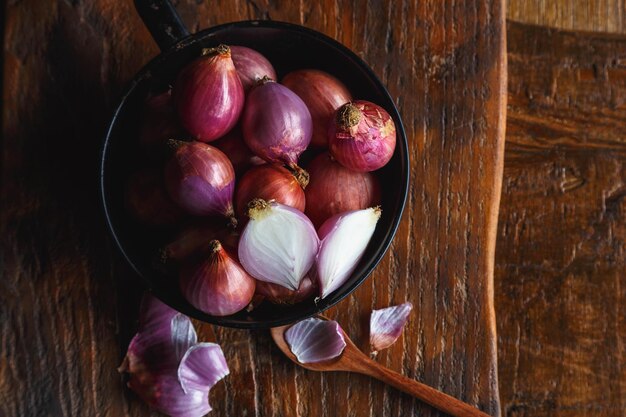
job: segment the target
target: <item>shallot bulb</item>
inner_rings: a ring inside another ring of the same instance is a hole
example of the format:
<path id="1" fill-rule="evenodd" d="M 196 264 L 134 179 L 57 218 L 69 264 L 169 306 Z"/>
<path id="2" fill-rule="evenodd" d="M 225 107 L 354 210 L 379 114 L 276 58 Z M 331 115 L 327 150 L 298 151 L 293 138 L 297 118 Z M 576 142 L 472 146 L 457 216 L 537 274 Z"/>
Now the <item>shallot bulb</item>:
<path id="1" fill-rule="evenodd" d="M 134 174 L 129 178 L 126 190 L 126 206 L 132 215 L 140 221 L 145 224 L 153 226 L 169 226 L 174 225 L 182 219 L 183 213 L 181 209 L 170 199 L 164 186 L 161 173 L 150 169 L 145 169 Z"/>
<path id="2" fill-rule="evenodd" d="M 209 248 L 206 241 L 218 239 L 228 250 L 236 250 L 239 237 L 237 233 L 233 230 L 215 222 L 196 222 L 183 228 L 178 234 L 175 239 L 161 249 L 159 258 L 162 263 L 179 262 L 194 259 L 199 256 L 207 255 Z"/>
<path id="3" fill-rule="evenodd" d="M 243 86 L 244 91 L 247 92 L 260 80 L 265 76 L 276 80 L 276 73 L 271 63 L 261 54 L 253 49 L 242 46 L 238 46 L 230 46 L 232 59 Z"/>
<path id="4" fill-rule="evenodd" d="M 245 213 L 248 203 L 255 198 L 261 198 L 265 200 L 274 200 L 282 204 L 304 211 L 305 207 L 305 194 L 303 189 L 308 181 L 307 175 L 299 175 L 298 179 L 294 174 L 285 168 L 277 164 L 264 164 L 250 169 L 240 180 L 237 185 L 235 196 L 235 205 L 238 216 L 242 217 Z"/>
<path id="5" fill-rule="evenodd" d="M 212 146 L 198 142 L 176 142 L 172 145 L 177 148 L 165 168 L 165 179 L 166 187 L 172 199 L 181 207 L 191 214 L 200 216 L 207 215 L 222 215 L 230 219 L 232 224 L 236 224 L 232 202 L 234 191 L 235 175 L 233 166 L 224 153 Z"/>
<path id="6" fill-rule="evenodd" d="M 150 97 L 146 100 L 143 114 L 143 118 L 140 131 L 139 142 L 146 151 L 146 155 L 154 159 L 159 159 L 165 155 L 167 150 L 166 144 L 168 139 L 186 136 L 185 132 L 178 120 L 171 97 L 171 89 Z"/>
<path id="7" fill-rule="evenodd" d="M 173 91 L 174 101 L 181 123 L 194 137 L 203 142 L 209 142 L 222 136 L 234 127 L 242 111 L 244 102 L 244 91 L 231 57 L 230 47 L 223 45 L 217 47 L 203 50 L 203 56 L 195 60 L 180 72 L 174 84 Z"/>
<path id="8" fill-rule="evenodd" d="M 281 285 L 271 283 L 263 281 L 257 281 L 256 288 L 256 294 L 263 296 L 268 301 L 275 304 L 285 304 L 290 305 L 300 302 L 313 296 L 318 290 L 316 281 L 311 279 L 308 273 L 302 280 L 298 289 L 294 291 L 287 288 Z"/>
<path id="9" fill-rule="evenodd" d="M 217 140 L 210 143 L 223 152 L 231 162 L 237 176 L 238 177 L 245 172 L 252 166 L 260 165 L 265 163 L 265 161 L 254 154 L 245 143 L 243 139 L 243 135 L 239 126 L 235 126 L 229 133 Z"/>
<path id="10" fill-rule="evenodd" d="M 384 166 L 391 158 L 394 152 L 396 141 L 396 130 L 395 125 L 389 114 L 381 107 L 368 101 L 358 100 L 344 105 L 338 109 L 329 129 L 328 136 L 329 149 L 334 158 L 345 167 L 355 171 L 363 172 L 376 170 Z"/>
<path id="11" fill-rule="evenodd" d="M 244 139 L 249 148 L 258 156 L 269 162 L 283 163 L 292 168 L 296 167 L 299 156 L 308 146 L 311 140 L 312 130 L 311 115 L 305 103 L 294 93 L 286 87 L 265 77 L 260 83 L 249 92 L 243 113 L 242 126 Z"/>
<path id="12" fill-rule="evenodd" d="M 340 356 L 345 348 L 346 344 L 342 329 L 336 321 L 324 320 L 317 318 L 310 318 L 299 322 L 289 328 L 285 333 L 285 340 L 289 346 L 291 351 L 300 363 L 315 363 L 322 362 L 334 359 Z"/>
<path id="13" fill-rule="evenodd" d="M 210 389 L 220 380 L 230 373 L 220 346 L 213 343 L 198 343 L 196 332 L 189 318 L 172 309 L 149 295 L 145 295 L 141 307 L 139 332 L 132 338 L 123 362 L 117 371 L 130 373 L 128 385 L 135 393 L 151 407 L 169 416 L 184 417 L 201 417 L 211 411 L 208 399 Z"/>
<path id="14" fill-rule="evenodd" d="M 310 176 L 310 180 L 305 192 L 307 203 L 305 213 L 311 220 L 316 227 L 320 227 L 322 223 L 334 215 L 348 211 L 364 209 L 368 207 L 379 205 L 381 192 L 378 178 L 370 172 L 359 172 L 350 170 L 346 168 L 325 152 L 316 157 L 307 167 Z"/>
<path id="15" fill-rule="evenodd" d="M 346 282 L 362 257 L 373 234 L 377 223 L 381 215 L 381 209 L 377 207 L 361 210 L 356 210 L 336 215 L 325 222 L 319 229 L 319 236 L 321 240 L 320 248 L 316 258 L 316 271 L 320 289 L 320 297 L 324 298 L 337 289 Z"/>
<path id="16" fill-rule="evenodd" d="M 313 126 L 313 131 L 311 145 L 316 147 L 325 148 L 328 146 L 328 126 L 335 112 L 339 107 L 352 100 L 352 97 L 349 91 L 343 83 L 333 76 L 325 72 L 314 69 L 303 69 L 294 71 L 288 74 L 283 78 L 282 83 L 298 95 L 306 104 L 311 114 Z"/>
<path id="17" fill-rule="evenodd" d="M 233 314 L 245 308 L 251 301 L 255 291 L 255 281 L 224 249 L 218 240 L 214 240 L 208 243 L 210 253 L 207 258 L 198 263 L 194 262 L 183 266 L 180 275 L 180 284 L 183 295 L 197 309 L 214 316 L 224 316 Z"/>
<path id="18" fill-rule="evenodd" d="M 296 209 L 273 201 L 267 202 L 261 199 L 253 199 L 248 206 L 248 214 L 250 218 L 240 238 L 238 250 L 240 262 L 249 274 L 258 280 L 277 284 L 295 291 L 299 288 L 304 277 L 313 265 L 320 243 L 312 223 L 303 213 Z"/>

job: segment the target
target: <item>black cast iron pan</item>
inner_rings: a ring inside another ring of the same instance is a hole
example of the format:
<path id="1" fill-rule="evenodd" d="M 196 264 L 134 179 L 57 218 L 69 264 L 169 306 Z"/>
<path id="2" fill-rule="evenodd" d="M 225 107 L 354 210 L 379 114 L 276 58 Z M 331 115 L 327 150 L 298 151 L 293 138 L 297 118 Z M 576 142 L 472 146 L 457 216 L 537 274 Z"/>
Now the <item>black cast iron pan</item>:
<path id="1" fill-rule="evenodd" d="M 380 261 L 391 243 L 401 218 L 409 184 L 409 166 L 407 141 L 401 118 L 388 92 L 370 68 L 354 53 L 334 40 L 318 32 L 293 24 L 271 21 L 244 21 L 224 24 L 190 35 L 169 0 L 135 0 L 136 8 L 162 52 L 142 69 L 133 80 L 114 113 L 105 138 L 101 157 L 100 186 L 105 217 L 113 239 L 123 256 L 155 295 L 164 302 L 183 313 L 203 321 L 219 325 L 242 328 L 265 328 L 288 324 L 309 317 L 330 307 L 344 298 L 363 282 Z M 249 313 L 244 311 L 227 317 L 213 317 L 198 311 L 185 301 L 178 288 L 178 279 L 154 267 L 155 253 L 171 238 L 165 233 L 146 228 L 134 220 L 126 211 L 124 205 L 124 187 L 129 176 L 145 158 L 137 146 L 143 101 L 152 92 L 159 91 L 172 82 L 179 70 L 200 55 L 201 49 L 223 43 L 247 46 L 260 52 L 272 62 L 280 78 L 291 70 L 303 68 L 317 68 L 331 73 L 346 84 L 355 98 L 369 100 L 383 106 L 393 118 L 397 128 L 397 145 L 393 158 L 379 173 L 383 186 L 382 206 L 383 213 L 374 236 L 362 260 L 347 283 L 341 288 L 316 304 L 313 300 L 290 306 L 275 306 L 265 302 Z"/>

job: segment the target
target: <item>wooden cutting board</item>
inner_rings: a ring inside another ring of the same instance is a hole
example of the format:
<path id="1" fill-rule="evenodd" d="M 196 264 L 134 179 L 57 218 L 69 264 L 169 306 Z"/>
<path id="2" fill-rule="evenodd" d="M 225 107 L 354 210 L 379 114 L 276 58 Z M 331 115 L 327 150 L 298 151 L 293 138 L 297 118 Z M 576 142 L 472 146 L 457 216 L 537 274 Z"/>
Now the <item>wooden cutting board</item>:
<path id="1" fill-rule="evenodd" d="M 96 181 L 97 152 L 110 111 L 128 79 L 158 51 L 128 1 L 101 0 L 86 2 L 52 0 L 44 2 L 12 2 L 6 6 L 2 163 L 2 279 L 0 283 L 0 414 L 9 416 L 62 415 L 146 416 L 148 408 L 126 389 L 116 371 L 133 332 L 141 287 L 111 246 L 98 205 Z M 383 364 L 478 406 L 495 416 L 499 414 L 493 284 L 495 239 L 503 160 L 506 89 L 505 31 L 503 1 L 448 2 L 436 1 L 309 1 L 293 2 L 247 1 L 199 2 L 189 0 L 178 2 L 180 14 L 192 30 L 241 19 L 274 19 L 302 24 L 325 33 L 350 47 L 367 61 L 397 99 L 410 142 L 412 186 L 403 221 L 389 253 L 373 275 L 354 294 L 330 312 L 359 346 L 367 348 L 367 321 L 371 310 L 411 300 L 415 307 L 402 339 L 376 359 Z M 201 338 L 222 344 L 232 373 L 210 393 L 214 416 L 383 416 L 436 415 L 434 411 L 411 398 L 366 377 L 341 374 L 315 374 L 298 368 L 281 356 L 266 333 L 198 326 Z"/>
<path id="2" fill-rule="evenodd" d="M 626 189 L 626 35 L 565 31 L 510 22 L 508 26 L 509 89 L 506 154 L 496 261 L 496 302 L 498 322 L 500 377 L 503 412 L 518 417 L 584 416 L 619 417 L 626 415 L 626 356 L 624 352 L 626 321 Z"/>

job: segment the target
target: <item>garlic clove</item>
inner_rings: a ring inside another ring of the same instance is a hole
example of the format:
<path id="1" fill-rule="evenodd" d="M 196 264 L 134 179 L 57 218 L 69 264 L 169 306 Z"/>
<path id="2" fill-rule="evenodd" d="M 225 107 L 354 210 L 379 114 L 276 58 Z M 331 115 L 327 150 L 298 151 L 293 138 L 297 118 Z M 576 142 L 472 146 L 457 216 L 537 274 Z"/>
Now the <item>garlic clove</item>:
<path id="1" fill-rule="evenodd" d="M 304 277 L 314 264 L 316 254 L 320 243 L 315 230 L 311 222 L 302 212 L 274 201 L 267 201 L 260 199 L 253 199 L 248 206 L 248 212 L 250 219 L 241 236 L 238 249 L 239 259 L 245 270 L 256 279 L 280 285 L 292 290 L 296 291 Z"/>
<path id="2" fill-rule="evenodd" d="M 345 283 L 358 264 L 373 234 L 381 213 L 381 209 L 377 207 L 351 211 L 336 215 L 327 220 L 319 229 L 319 236 L 321 240 L 320 248 L 316 258 L 316 271 L 320 286 L 321 298 L 324 298 Z"/>
<path id="3" fill-rule="evenodd" d="M 390 346 L 399 338 L 406 323 L 413 306 L 410 301 L 402 304 L 377 310 L 373 310 L 370 319 L 370 343 L 373 353 L 375 353 Z"/>
<path id="4" fill-rule="evenodd" d="M 330 360 L 339 357 L 343 351 L 346 345 L 342 330 L 336 321 L 323 320 L 316 318 L 310 318 L 299 322 L 288 329 L 285 333 L 285 339 L 289 346 L 292 352 L 300 363 L 315 363 Z"/>
<path id="5" fill-rule="evenodd" d="M 214 343 L 199 343 L 188 350 L 185 354 L 180 363 L 178 370 L 178 377 L 183 390 L 186 393 L 193 389 L 202 390 L 207 390 L 211 388 L 220 380 L 229 374 L 229 370 L 222 350 L 220 346 Z"/>

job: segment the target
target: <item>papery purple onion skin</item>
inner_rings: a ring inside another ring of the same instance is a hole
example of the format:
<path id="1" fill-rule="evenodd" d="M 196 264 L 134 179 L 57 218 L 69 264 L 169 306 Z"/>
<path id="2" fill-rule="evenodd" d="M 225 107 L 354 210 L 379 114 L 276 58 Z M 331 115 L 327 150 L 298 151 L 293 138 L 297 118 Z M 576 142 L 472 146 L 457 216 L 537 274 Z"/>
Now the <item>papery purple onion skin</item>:
<path id="1" fill-rule="evenodd" d="M 233 314 L 243 309 L 250 303 L 255 292 L 255 281 L 234 258 L 230 256 L 218 241 L 211 241 L 214 246 L 211 253 L 198 262 L 194 261 L 186 263 L 181 269 L 180 276 L 180 287 L 185 298 L 196 308 L 208 314 L 216 316 L 224 316 Z"/>
<path id="2" fill-rule="evenodd" d="M 309 145 L 312 135 L 312 121 L 310 113 L 305 103 L 294 93 L 286 87 L 274 82 L 269 81 L 253 88 L 248 94 L 242 118 L 242 126 L 244 139 L 249 148 L 258 156 L 269 162 L 281 162 L 290 166 L 296 166 L 299 156 Z"/>
<path id="3" fill-rule="evenodd" d="M 408 319 L 409 314 L 414 306 L 409 301 L 402 304 L 385 308 L 378 310 L 373 310 L 370 319 L 370 342 L 373 352 L 377 352 L 390 346 L 399 338 Z"/>
<path id="4" fill-rule="evenodd" d="M 212 52 L 197 59 L 184 68 L 178 75 L 173 88 L 173 98 L 181 123 L 194 137 L 203 142 L 209 142 L 222 136 L 234 127 L 242 111 L 245 99 L 243 87 L 232 60 L 230 50 L 221 45 Z"/>
<path id="5" fill-rule="evenodd" d="M 129 387 L 149 405 L 156 410 L 173 417 L 202 417 L 211 410 L 208 400 L 209 389 L 220 379 L 229 373 L 221 349 L 217 345 L 205 343 L 197 344 L 196 334 L 192 324 L 188 317 L 170 308 L 152 296 L 146 294 L 142 301 L 140 312 L 140 323 L 139 330 L 130 343 L 126 356 L 118 371 L 130 373 Z M 192 353 L 204 349 L 206 345 L 211 345 L 211 355 L 200 355 Z"/>
<path id="6" fill-rule="evenodd" d="M 266 76 L 274 80 L 278 79 L 276 73 L 271 63 L 261 54 L 253 49 L 242 46 L 230 45 L 231 55 L 233 62 L 243 86 L 244 91 L 247 92 L 261 79 Z"/>
<path id="7" fill-rule="evenodd" d="M 312 116 L 313 130 L 311 145 L 320 148 L 324 148 L 328 147 L 328 125 L 337 108 L 352 100 L 351 94 L 345 85 L 332 75 L 322 71 L 314 69 L 302 69 L 288 73 L 282 80 L 282 84 L 292 90 L 305 102 Z"/>
<path id="8" fill-rule="evenodd" d="M 367 172 L 376 170 L 387 164 L 393 155 L 396 143 L 396 129 L 392 118 L 383 108 L 373 103 L 363 100 L 358 100 L 347 104 L 338 109 L 336 116 L 346 107 L 350 107 L 362 116 L 355 126 L 347 126 L 335 119 L 329 124 L 328 138 L 329 150 L 333 157 L 346 168 L 360 172 Z"/>
<path id="9" fill-rule="evenodd" d="M 211 143 L 212 146 L 214 146 L 223 152 L 231 162 L 235 171 L 237 178 L 245 173 L 250 167 L 267 163 L 265 161 L 254 154 L 245 143 L 243 137 L 240 126 L 236 126 L 226 135 Z"/>
<path id="10" fill-rule="evenodd" d="M 219 345 L 212 343 L 199 343 L 189 349 L 181 360 L 178 370 L 178 377 L 184 391 L 188 392 L 195 389 L 202 390 L 207 390 L 214 386 L 217 382 L 229 374 L 229 370 L 222 350 Z"/>
<path id="11" fill-rule="evenodd" d="M 339 325 L 336 321 L 323 320 L 316 318 L 310 318 L 299 322 L 289 328 L 285 333 L 285 340 L 288 344 L 292 352 L 300 363 L 315 363 L 322 362 L 334 359 L 341 355 L 346 345 L 343 333 Z"/>
<path id="12" fill-rule="evenodd" d="M 381 198 L 381 187 L 379 178 L 375 174 L 367 172 L 363 173 L 350 170 L 333 159 L 327 151 L 316 157 L 306 168 L 310 176 L 310 180 L 305 190 L 305 198 L 316 203 L 306 206 L 305 213 L 318 229 L 327 219 L 334 215 L 348 211 L 362 209 L 380 204 Z"/>
<path id="13" fill-rule="evenodd" d="M 234 192 L 235 178 L 234 168 L 224 153 L 212 146 L 198 142 L 181 142 L 174 154 L 168 162 L 165 169 L 165 178 L 166 188 L 171 198 L 181 207 L 191 214 L 196 215 L 219 215 L 230 217 L 234 215 L 232 200 Z"/>

